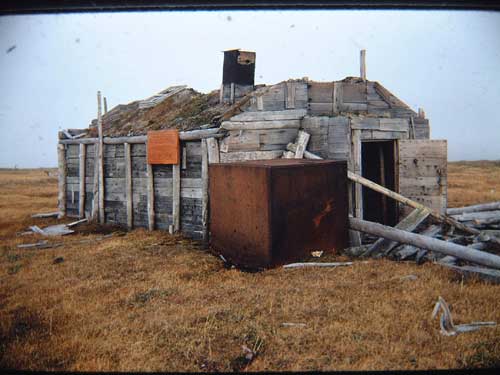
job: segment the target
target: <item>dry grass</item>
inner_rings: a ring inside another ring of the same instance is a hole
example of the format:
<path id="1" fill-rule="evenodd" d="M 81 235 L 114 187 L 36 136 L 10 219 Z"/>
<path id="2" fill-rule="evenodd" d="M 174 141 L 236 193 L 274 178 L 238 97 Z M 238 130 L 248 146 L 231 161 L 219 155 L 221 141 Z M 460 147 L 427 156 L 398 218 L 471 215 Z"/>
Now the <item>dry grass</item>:
<path id="1" fill-rule="evenodd" d="M 291 370 L 336 370 L 425 369 L 500 366 L 500 328 L 489 328 L 455 337 L 444 337 L 439 334 L 438 322 L 429 319 L 434 303 L 440 294 L 450 303 L 456 323 L 484 320 L 500 321 L 500 287 L 475 281 L 464 281 L 435 265 L 373 261 L 339 269 L 291 270 L 276 269 L 258 273 L 248 273 L 224 268 L 220 260 L 197 248 L 195 243 L 160 232 L 134 231 L 97 242 L 79 243 L 83 239 L 94 239 L 98 235 L 85 232 L 50 241 L 64 242 L 64 247 L 42 250 L 17 250 L 16 244 L 36 241 L 36 235 L 16 237 L 15 233 L 30 224 L 45 225 L 55 220 L 30 219 L 30 213 L 55 210 L 57 182 L 47 177 L 43 171 L 0 171 L 0 234 L 2 242 L 0 260 L 0 367 L 20 369 L 94 371 L 168 370 L 172 371 Z M 462 195 L 461 188 L 466 186 L 471 175 L 499 176 L 500 166 L 486 163 L 480 166 L 463 164 L 450 164 L 450 201 L 457 205 L 491 199 L 487 190 L 500 188 L 500 177 L 484 184 L 475 179 L 477 197 Z M 241 346 L 253 347 L 258 342 L 262 343 L 259 355 L 246 367 Z M 282 327 L 283 322 L 305 323 L 306 327 Z M 55 257 L 64 257 L 63 263 L 54 264 Z M 418 276 L 416 280 L 403 279 L 410 274 Z"/>

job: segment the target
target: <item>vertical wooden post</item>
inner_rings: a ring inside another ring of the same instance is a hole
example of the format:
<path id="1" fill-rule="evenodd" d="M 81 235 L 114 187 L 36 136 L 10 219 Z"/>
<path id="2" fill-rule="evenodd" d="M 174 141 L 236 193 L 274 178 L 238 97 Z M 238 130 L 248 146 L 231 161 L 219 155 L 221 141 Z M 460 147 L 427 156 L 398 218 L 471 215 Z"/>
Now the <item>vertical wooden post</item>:
<path id="1" fill-rule="evenodd" d="M 220 158 L 218 140 L 215 138 L 208 138 L 206 139 L 206 143 L 208 154 L 208 161 L 210 164 L 214 163 L 218 163 L 220 162 Z"/>
<path id="2" fill-rule="evenodd" d="M 385 170 L 385 158 L 384 151 L 381 145 L 379 143 L 378 148 L 379 157 L 380 171 L 380 185 L 385 187 L 386 185 Z M 383 221 L 385 225 L 388 225 L 387 220 L 388 222 L 387 201 L 387 197 L 384 195 L 382 195 L 382 209 Z"/>
<path id="3" fill-rule="evenodd" d="M 205 245 L 209 244 L 208 243 L 208 216 L 209 194 L 209 187 L 208 183 L 209 179 L 208 170 L 208 153 L 207 140 L 202 138 L 201 143 L 201 151 L 202 159 L 201 168 L 202 190 L 202 240 Z"/>
<path id="4" fill-rule="evenodd" d="M 365 51 L 364 49 L 360 51 L 360 76 L 365 82 L 366 80 L 366 49 Z"/>
<path id="5" fill-rule="evenodd" d="M 91 220 L 94 221 L 98 218 L 99 196 L 99 173 L 98 152 L 99 144 L 94 142 L 93 147 L 94 152 L 93 159 L 94 163 L 93 184 L 93 196 L 92 205 Z"/>
<path id="6" fill-rule="evenodd" d="M 333 109 L 332 107 L 333 114 L 337 114 L 338 112 L 342 111 L 343 95 L 343 93 L 342 82 L 336 82 L 334 83 L 333 92 L 333 99 L 332 97 Z"/>
<path id="7" fill-rule="evenodd" d="M 131 152 L 131 145 L 128 143 L 124 143 L 125 172 L 125 179 L 126 201 L 127 223 L 127 227 L 132 230 L 133 224 L 133 213 L 132 198 L 133 200 L 132 191 L 132 175 Z"/>
<path id="8" fill-rule="evenodd" d="M 415 128 L 414 119 L 412 115 L 410 118 L 410 125 L 409 138 L 411 139 L 415 139 Z"/>
<path id="9" fill-rule="evenodd" d="M 99 190 L 98 194 L 99 208 L 99 222 L 104 224 L 105 220 L 104 199 L 104 176 L 103 153 L 104 144 L 103 141 L 102 116 L 101 101 L 101 93 L 99 90 L 97 94 L 98 106 L 98 133 L 99 139 L 98 156 L 99 174 L 98 178 L 99 182 Z"/>
<path id="10" fill-rule="evenodd" d="M 423 108 L 419 108 L 418 111 L 418 117 L 421 118 L 425 118 L 425 112 Z"/>
<path id="11" fill-rule="evenodd" d="M 353 169 L 355 174 L 362 175 L 362 169 L 361 162 L 362 158 L 361 153 L 361 130 L 353 129 L 352 132 L 352 155 Z M 362 218 L 363 213 L 362 194 L 362 186 L 359 184 L 355 184 L 355 194 L 354 198 L 355 202 L 354 213 L 356 218 Z"/>
<path id="12" fill-rule="evenodd" d="M 147 162 L 147 197 L 148 219 L 148 228 L 150 231 L 154 230 L 155 224 L 154 198 L 154 185 L 153 166 Z"/>
<path id="13" fill-rule="evenodd" d="M 172 194 L 173 199 L 172 206 L 173 230 L 174 233 L 179 231 L 180 227 L 180 197 L 181 183 L 180 164 L 173 164 L 172 169 L 173 167 L 173 176 L 172 181 L 173 185 Z"/>
<path id="14" fill-rule="evenodd" d="M 59 218 L 64 217 L 66 214 L 66 165 L 65 144 L 58 144 L 58 198 L 59 214 Z"/>
<path id="15" fill-rule="evenodd" d="M 86 145 L 82 143 L 79 146 L 79 218 L 85 217 L 85 186 L 86 164 Z"/>
<path id="16" fill-rule="evenodd" d="M 233 104 L 234 104 L 235 98 L 235 85 L 236 84 L 232 83 L 230 85 L 230 103 Z"/>
<path id="17" fill-rule="evenodd" d="M 104 114 L 106 114 L 108 110 L 107 105 L 107 98 L 105 97 L 103 98 L 104 106 Z"/>

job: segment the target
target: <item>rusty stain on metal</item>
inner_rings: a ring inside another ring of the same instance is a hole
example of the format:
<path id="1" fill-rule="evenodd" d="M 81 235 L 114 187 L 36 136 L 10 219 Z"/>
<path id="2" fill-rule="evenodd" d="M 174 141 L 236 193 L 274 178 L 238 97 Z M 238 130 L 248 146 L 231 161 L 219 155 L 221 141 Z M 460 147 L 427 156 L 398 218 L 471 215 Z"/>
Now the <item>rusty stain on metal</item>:
<path id="1" fill-rule="evenodd" d="M 311 250 L 330 252 L 347 246 L 348 199 L 347 194 L 347 165 L 345 161 L 323 161 L 284 159 L 244 162 L 225 164 L 212 164 L 209 169 L 210 179 L 210 227 L 212 248 L 234 264 L 249 267 L 273 267 L 308 256 Z"/>

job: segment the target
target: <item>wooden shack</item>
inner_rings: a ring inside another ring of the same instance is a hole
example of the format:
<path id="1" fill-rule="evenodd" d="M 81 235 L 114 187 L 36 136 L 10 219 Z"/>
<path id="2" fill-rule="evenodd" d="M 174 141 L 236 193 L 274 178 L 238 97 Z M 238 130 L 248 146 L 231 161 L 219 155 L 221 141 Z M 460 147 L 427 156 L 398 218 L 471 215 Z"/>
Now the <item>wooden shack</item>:
<path id="1" fill-rule="evenodd" d="M 290 143 L 294 143 L 301 129 L 310 135 L 307 150 L 325 159 L 347 160 L 349 170 L 443 213 L 447 203 L 447 145 L 445 140 L 430 140 L 429 122 L 422 110 L 415 112 L 378 82 L 366 80 L 363 59 L 360 77 L 350 77 L 335 82 L 316 82 L 305 78 L 285 81 L 272 85 L 254 85 L 255 53 L 231 49 L 226 51 L 221 88 L 208 94 L 201 94 L 184 86 L 174 86 L 148 99 L 118 106 L 101 116 L 102 132 L 98 135 L 99 117 L 85 130 L 70 129 L 59 133 L 60 211 L 68 216 L 83 217 L 99 217 L 100 221 L 134 227 L 179 231 L 194 239 L 207 239 L 209 235 L 208 210 L 208 181 L 210 164 L 247 160 L 274 159 L 285 156 Z M 404 209 L 384 196 L 354 184 L 350 188 L 349 208 L 353 216 L 390 225 L 396 224 Z M 162 129 L 179 129 L 179 164 L 147 164 L 148 132 Z"/>

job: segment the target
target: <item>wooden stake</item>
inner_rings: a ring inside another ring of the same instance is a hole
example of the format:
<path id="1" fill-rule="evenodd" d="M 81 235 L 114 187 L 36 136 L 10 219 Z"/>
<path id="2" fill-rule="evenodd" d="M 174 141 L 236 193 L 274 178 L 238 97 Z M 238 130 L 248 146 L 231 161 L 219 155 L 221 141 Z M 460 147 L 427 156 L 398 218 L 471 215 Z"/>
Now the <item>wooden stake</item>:
<path id="1" fill-rule="evenodd" d="M 154 199 L 154 185 L 153 166 L 148 163 L 147 166 L 147 197 L 148 219 L 148 230 L 153 231 L 155 226 L 155 222 Z"/>
<path id="2" fill-rule="evenodd" d="M 106 114 L 108 110 L 107 107 L 107 100 L 105 96 L 103 100 L 104 102 L 104 114 Z"/>
<path id="3" fill-rule="evenodd" d="M 86 144 L 80 144 L 79 147 L 79 218 L 85 217 L 85 176 L 86 172 L 85 168 L 86 168 Z"/>
<path id="4" fill-rule="evenodd" d="M 64 217 L 66 214 L 66 163 L 65 146 L 61 144 L 58 144 L 58 197 L 59 213 L 60 211 L 59 218 Z"/>
<path id="5" fill-rule="evenodd" d="M 132 198 L 133 200 L 132 189 L 132 175 L 131 152 L 131 146 L 129 143 L 125 143 L 124 146 L 125 168 L 125 177 L 126 201 L 127 223 L 127 227 L 132 230 L 133 224 L 133 203 Z"/>
<path id="6" fill-rule="evenodd" d="M 101 109 L 101 93 L 99 90 L 97 94 L 98 106 L 98 131 L 99 139 L 98 156 L 99 174 L 98 178 L 99 188 L 98 196 L 99 208 L 99 222 L 104 224 L 105 220 L 104 199 L 104 181 L 103 150 L 104 146 L 103 141 L 102 116 Z"/>
<path id="7" fill-rule="evenodd" d="M 98 149 L 99 145 L 97 143 L 93 145 L 94 149 L 94 162 L 93 185 L 93 194 L 92 207 L 91 220 L 95 221 L 98 217 L 98 213 L 99 201 L 98 197 L 99 193 L 99 172 L 98 153 Z"/>
<path id="8" fill-rule="evenodd" d="M 172 166 L 173 170 L 173 176 L 172 181 L 173 185 L 172 194 L 173 198 L 172 207 L 173 229 L 174 233 L 179 231 L 180 227 L 180 193 L 181 185 L 180 164 L 175 164 Z"/>
<path id="9" fill-rule="evenodd" d="M 201 147 L 202 159 L 201 168 L 202 190 L 202 232 L 202 240 L 205 245 L 209 244 L 208 243 L 208 217 L 209 195 L 209 180 L 208 169 L 209 157 L 207 144 L 208 140 L 202 139 L 201 142 Z"/>
<path id="10" fill-rule="evenodd" d="M 360 51 L 360 76 L 365 82 L 366 80 L 366 49 L 365 51 L 364 49 Z"/>

